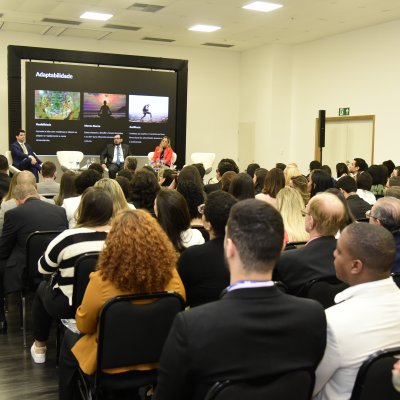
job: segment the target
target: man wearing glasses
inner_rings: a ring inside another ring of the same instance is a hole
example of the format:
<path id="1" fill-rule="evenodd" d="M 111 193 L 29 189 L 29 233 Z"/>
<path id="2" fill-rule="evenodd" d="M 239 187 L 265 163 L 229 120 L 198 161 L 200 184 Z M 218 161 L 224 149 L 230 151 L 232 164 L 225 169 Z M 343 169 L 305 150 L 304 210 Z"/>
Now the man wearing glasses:
<path id="1" fill-rule="evenodd" d="M 100 157 L 100 162 L 103 169 L 108 169 L 109 178 L 115 179 L 116 175 L 119 170 L 123 168 L 124 164 L 125 158 L 131 155 L 130 147 L 126 144 L 122 144 L 123 138 L 119 133 L 114 136 L 114 144 L 108 144 L 105 149 L 101 152 Z"/>

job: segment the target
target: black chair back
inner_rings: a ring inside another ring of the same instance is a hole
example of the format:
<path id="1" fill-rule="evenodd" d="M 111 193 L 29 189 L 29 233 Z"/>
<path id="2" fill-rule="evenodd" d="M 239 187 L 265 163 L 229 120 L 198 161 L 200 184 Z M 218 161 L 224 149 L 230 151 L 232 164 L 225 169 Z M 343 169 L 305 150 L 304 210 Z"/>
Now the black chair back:
<path id="1" fill-rule="evenodd" d="M 394 272 L 396 273 L 391 273 L 391 276 L 394 281 L 399 288 L 400 288 L 400 272 Z"/>
<path id="2" fill-rule="evenodd" d="M 99 255 L 99 252 L 90 252 L 84 254 L 78 258 L 74 266 L 74 277 L 73 288 L 72 305 L 75 310 L 79 307 L 82 302 L 83 297 L 87 286 L 89 282 L 89 276 L 91 272 L 95 271 L 95 270 Z"/>
<path id="3" fill-rule="evenodd" d="M 61 231 L 50 230 L 48 231 L 36 231 L 30 234 L 27 239 L 26 244 L 26 271 L 29 285 L 35 286 L 43 280 L 43 276 L 39 273 L 38 268 L 38 262 L 39 258 L 43 255 L 49 244 L 53 239 L 61 233 Z"/>
<path id="4" fill-rule="evenodd" d="M 342 291 L 349 287 L 349 285 L 339 280 L 335 277 L 330 277 L 326 278 L 321 278 L 312 280 L 306 283 L 300 290 L 297 294 L 297 296 L 302 297 L 313 299 L 321 303 L 325 309 L 330 307 L 335 304 L 334 299 L 337 294 Z"/>
<path id="5" fill-rule="evenodd" d="M 307 242 L 305 241 L 300 241 L 296 242 L 288 242 L 285 247 L 284 251 L 292 250 L 294 249 L 298 249 L 304 247 Z"/>
<path id="6" fill-rule="evenodd" d="M 350 400 L 374 400 L 378 399 L 391 400 L 400 400 L 400 393 L 394 389 L 392 381 L 392 369 L 394 364 L 397 360 L 396 356 L 400 356 L 400 347 L 397 348 L 382 350 L 371 355 L 361 366 L 357 375 L 355 383 Z"/>
<path id="7" fill-rule="evenodd" d="M 205 400 L 241 400 L 245 399 L 258 400 L 286 400 L 290 399 L 303 400 L 310 400 L 314 384 L 314 372 L 309 370 L 300 370 L 284 374 L 273 379 L 263 380 L 261 379 L 253 382 L 249 381 L 240 381 L 236 382 L 230 381 L 216 382 L 207 393 Z"/>

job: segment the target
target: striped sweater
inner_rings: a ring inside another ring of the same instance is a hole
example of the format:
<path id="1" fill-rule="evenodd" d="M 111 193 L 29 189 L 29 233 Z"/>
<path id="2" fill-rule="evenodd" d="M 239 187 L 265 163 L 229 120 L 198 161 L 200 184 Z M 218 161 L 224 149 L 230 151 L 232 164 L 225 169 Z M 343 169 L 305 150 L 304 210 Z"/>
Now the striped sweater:
<path id="1" fill-rule="evenodd" d="M 59 288 L 69 300 L 69 304 L 72 305 L 73 280 L 74 274 L 74 265 L 77 259 L 82 255 L 88 252 L 97 251 L 101 251 L 108 232 L 104 231 L 98 231 L 88 228 L 81 227 L 72 229 L 65 230 L 50 242 L 44 254 L 38 261 L 38 268 L 40 273 L 45 274 L 51 274 L 57 271 L 59 272 L 55 279 L 55 283 L 54 288 Z"/>

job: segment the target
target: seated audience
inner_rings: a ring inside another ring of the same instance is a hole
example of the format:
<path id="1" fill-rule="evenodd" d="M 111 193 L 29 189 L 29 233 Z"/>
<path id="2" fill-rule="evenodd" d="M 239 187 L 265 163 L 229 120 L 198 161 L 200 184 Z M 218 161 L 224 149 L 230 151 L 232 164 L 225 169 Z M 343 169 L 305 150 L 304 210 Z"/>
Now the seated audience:
<path id="1" fill-rule="evenodd" d="M 372 181 L 371 191 L 375 196 L 376 198 L 383 197 L 384 193 L 384 189 L 387 179 L 387 174 L 383 169 L 381 165 L 372 165 L 367 169 L 366 173 L 367 172 L 370 174 L 372 178 L 373 183 Z"/>
<path id="2" fill-rule="evenodd" d="M 229 193 L 233 195 L 238 201 L 253 198 L 255 197 L 254 185 L 253 181 L 250 176 L 246 173 L 237 173 L 233 178 L 229 187 Z"/>
<path id="3" fill-rule="evenodd" d="M 7 331 L 7 325 L 4 312 L 4 294 L 21 290 L 24 286 L 24 281 L 26 266 L 26 242 L 29 235 L 35 231 L 52 230 L 63 230 L 67 228 L 67 222 L 65 210 L 60 207 L 41 200 L 36 190 L 36 181 L 34 175 L 29 171 L 21 171 L 19 175 L 29 174 L 32 178 L 30 183 L 17 184 L 12 192 L 17 206 L 7 211 L 4 216 L 4 224 L 0 240 L 0 330 Z"/>
<path id="4" fill-rule="evenodd" d="M 226 260 L 230 274 L 230 285 L 221 299 L 177 314 L 161 355 L 158 379 L 154 400 L 173 400 L 204 399 L 207 392 L 214 382 L 227 379 L 237 381 L 258 378 L 269 381 L 282 374 L 305 369 L 315 369 L 323 355 L 326 338 L 326 323 L 322 307 L 317 302 L 288 295 L 280 291 L 271 280 L 272 270 L 282 248 L 284 233 L 283 221 L 278 211 L 268 204 L 254 199 L 249 199 L 237 203 L 232 207 L 226 230 L 225 245 Z"/>
<path id="5" fill-rule="evenodd" d="M 195 167 L 196 167 L 200 175 L 202 182 L 204 183 L 205 169 L 203 163 L 193 163 L 195 164 L 191 164 Z"/>
<path id="6" fill-rule="evenodd" d="M 205 241 L 203 236 L 199 230 L 190 228 L 190 215 L 188 207 L 184 197 L 177 191 L 170 189 L 163 189 L 158 192 L 154 205 L 154 211 L 159 223 L 164 230 L 176 249 L 179 253 L 183 252 L 186 248 L 198 244 L 203 244 Z"/>
<path id="7" fill-rule="evenodd" d="M 336 274 L 339 279 L 349 284 L 349 288 L 336 295 L 335 299 L 336 305 L 325 310 L 328 324 L 327 344 L 324 356 L 316 371 L 316 382 L 314 390 L 315 399 L 322 400 L 348 400 L 351 396 L 356 376 L 361 365 L 368 357 L 379 350 L 400 346 L 400 291 L 389 274 L 395 258 L 395 245 L 392 235 L 384 228 L 363 223 L 354 223 L 343 231 L 338 241 L 334 255 Z"/>
<path id="8" fill-rule="evenodd" d="M 222 159 L 219 163 L 216 172 L 216 179 L 219 181 L 216 183 L 208 184 L 204 186 L 204 189 L 207 194 L 211 193 L 212 191 L 221 190 L 222 186 L 221 183 L 221 179 L 225 172 L 229 171 L 233 171 L 237 173 L 239 173 L 239 169 L 235 161 L 231 159 Z"/>
<path id="9" fill-rule="evenodd" d="M 101 176 L 103 179 L 104 175 L 104 170 L 101 165 L 102 164 L 96 163 L 91 163 L 88 168 L 89 169 L 97 171 Z"/>
<path id="10" fill-rule="evenodd" d="M 322 169 L 314 169 L 310 174 L 309 179 L 309 183 L 308 188 L 311 198 L 317 194 L 335 186 L 334 182 L 332 181 L 332 177 Z"/>
<path id="11" fill-rule="evenodd" d="M 335 188 L 330 188 L 325 191 L 325 193 L 331 193 L 338 197 L 344 206 L 345 210 L 345 216 L 342 222 L 344 223 L 340 226 L 339 231 L 336 236 L 337 239 L 340 235 L 340 232 L 347 226 L 351 224 L 356 221 L 343 194 L 339 189 Z"/>
<path id="12" fill-rule="evenodd" d="M 96 272 L 92 273 L 81 305 L 78 309 L 76 315 L 77 328 L 85 335 L 81 337 L 69 331 L 65 334 L 60 358 L 59 377 L 60 400 L 75 398 L 74 376 L 79 366 L 86 375 L 93 375 L 96 369 L 97 355 L 98 325 L 101 308 L 110 299 L 119 295 L 146 293 L 165 291 L 175 291 L 185 299 L 185 291 L 176 269 L 177 256 L 175 250 L 160 226 L 148 213 L 142 210 L 126 210 L 120 212 L 114 219 L 103 250 L 100 255 Z M 114 372 L 123 372 L 131 370 L 144 370 L 155 369 L 157 365 L 147 364 L 121 368 Z M 135 393 L 131 395 L 130 399 L 136 399 Z M 162 262 L 159 261 L 162 254 Z"/>
<path id="13" fill-rule="evenodd" d="M 394 197 L 398 199 L 400 199 L 400 187 L 396 186 L 394 186 L 385 189 L 385 197 Z"/>
<path id="14" fill-rule="evenodd" d="M 297 176 L 301 175 L 301 172 L 297 166 L 298 165 L 292 164 L 288 164 L 285 169 L 284 171 L 285 181 L 285 185 L 287 186 L 290 184 L 291 178 Z"/>
<path id="15" fill-rule="evenodd" d="M 356 182 L 351 176 L 346 176 L 337 181 L 336 186 L 343 194 L 347 202 L 352 213 L 357 220 L 364 219 L 367 211 L 371 209 L 371 204 L 368 203 L 356 194 L 357 188 Z"/>
<path id="16" fill-rule="evenodd" d="M 116 179 L 114 180 L 118 183 L 122 190 L 123 194 L 125 198 L 128 203 L 128 205 L 130 204 L 133 206 L 130 208 L 134 208 L 134 207 L 130 202 L 130 183 L 129 179 L 124 176 L 117 175 Z"/>
<path id="17" fill-rule="evenodd" d="M 33 327 L 35 341 L 31 348 L 31 355 L 34 363 L 44 363 L 46 359 L 46 345 L 50 332 L 51 325 L 53 319 L 74 318 L 72 304 L 74 265 L 77 259 L 86 252 L 95 251 L 101 251 L 108 232 L 110 228 L 109 224 L 113 213 L 113 206 L 111 196 L 102 188 L 89 188 L 83 193 L 77 214 L 77 223 L 75 228 L 66 230 L 51 241 L 44 254 L 39 260 L 38 267 L 41 274 L 53 274 L 49 281 L 43 281 L 39 286 L 33 301 L 32 309 Z"/>
<path id="18" fill-rule="evenodd" d="M 0 202 L 1 202 L 3 198 L 7 193 L 10 185 L 11 179 L 8 173 L 9 171 L 9 166 L 7 158 L 3 155 L 0 155 Z"/>
<path id="19" fill-rule="evenodd" d="M 157 181 L 155 174 L 147 168 L 143 168 L 136 172 L 130 182 L 130 196 L 132 204 L 138 209 L 144 209 L 154 215 L 154 202 L 160 187 Z"/>
<path id="20" fill-rule="evenodd" d="M 94 185 L 97 181 L 101 179 L 101 175 L 93 169 L 89 169 L 82 172 L 75 180 L 75 185 L 77 196 L 66 198 L 65 197 L 62 206 L 66 211 L 68 221 L 69 225 L 69 228 L 73 228 L 76 224 L 76 215 L 75 215 L 81 201 L 82 193 L 88 188 Z"/>
<path id="21" fill-rule="evenodd" d="M 400 166 L 397 166 L 397 168 L 396 166 L 392 172 L 391 176 L 400 176 Z"/>
<path id="22" fill-rule="evenodd" d="M 277 202 L 276 206 L 282 217 L 284 225 L 285 231 L 287 235 L 288 242 L 300 242 L 309 240 L 309 235 L 304 226 L 304 218 L 301 213 L 304 209 L 304 203 L 300 194 L 297 190 L 290 187 L 285 187 L 279 191 L 276 198 Z"/>
<path id="23" fill-rule="evenodd" d="M 393 176 L 389 178 L 388 181 L 387 187 L 392 187 L 396 186 L 399 187 L 400 185 L 400 176 Z"/>
<path id="24" fill-rule="evenodd" d="M 386 161 L 385 161 L 381 164 L 386 166 L 388 172 L 388 176 L 390 177 L 392 173 L 395 168 L 395 165 L 392 160 L 388 160 Z"/>
<path id="25" fill-rule="evenodd" d="M 371 210 L 369 214 L 369 223 L 382 226 L 392 233 L 396 243 L 396 257 L 395 262 L 393 266 L 391 272 L 400 272 L 400 200 L 396 198 L 390 197 L 385 197 L 378 200 L 374 205 Z"/>
<path id="26" fill-rule="evenodd" d="M 124 170 L 127 170 L 134 174 L 137 168 L 137 161 L 136 157 L 132 156 L 127 156 L 124 163 Z"/>
<path id="27" fill-rule="evenodd" d="M 365 201 L 371 205 L 373 205 L 376 201 L 375 195 L 371 192 L 372 183 L 372 179 L 371 175 L 367 172 L 363 172 L 365 173 L 359 174 L 356 177 L 356 183 L 357 189 L 356 194 Z"/>
<path id="28" fill-rule="evenodd" d="M 254 177 L 255 171 L 260 168 L 260 165 L 256 163 L 252 163 L 248 165 L 245 172 L 253 179 Z"/>
<path id="29" fill-rule="evenodd" d="M 220 182 L 221 182 L 221 190 L 225 192 L 229 192 L 229 190 L 231 183 L 233 179 L 237 174 L 236 172 L 232 171 L 228 171 L 223 174 L 223 175 Z"/>
<path id="30" fill-rule="evenodd" d="M 117 173 L 117 177 L 123 177 L 127 179 L 128 179 L 129 183 L 131 181 L 134 175 L 131 171 L 126 169 L 122 169 Z"/>
<path id="31" fill-rule="evenodd" d="M 282 169 L 280 170 L 284 171 L 286 167 L 286 164 L 278 162 L 278 163 L 275 164 L 275 168 Z"/>
<path id="32" fill-rule="evenodd" d="M 164 167 L 159 169 L 158 174 L 158 181 L 160 186 L 165 187 L 170 187 L 173 183 L 174 187 L 177 183 L 173 181 L 176 180 L 177 176 L 178 175 L 176 171 L 171 169 L 167 167 Z"/>
<path id="33" fill-rule="evenodd" d="M 354 179 L 358 174 L 360 174 L 368 169 L 368 165 L 363 158 L 354 158 L 349 167 L 349 168 L 350 177 L 351 175 Z"/>
<path id="34" fill-rule="evenodd" d="M 304 204 L 304 206 L 306 206 L 310 199 L 310 194 L 308 190 L 308 181 L 306 177 L 302 175 L 298 175 L 300 176 L 296 176 L 292 177 L 289 183 L 289 186 L 295 189 L 299 192 L 302 197 Z"/>
<path id="35" fill-rule="evenodd" d="M 180 172 L 178 177 L 178 181 L 179 183 L 183 182 L 187 182 L 189 181 L 193 183 L 197 186 L 202 190 L 203 190 L 203 181 L 200 174 L 198 169 L 193 165 L 188 165 L 183 168 Z"/>
<path id="36" fill-rule="evenodd" d="M 178 262 L 178 271 L 186 290 L 187 300 L 187 306 L 194 307 L 212 301 L 218 300 L 222 290 L 229 285 L 229 272 L 225 263 L 223 246 L 225 234 L 225 228 L 229 215 L 230 209 L 238 201 L 231 195 L 222 191 L 216 191 L 209 194 L 204 206 L 203 217 L 204 228 L 210 233 L 210 241 L 198 246 L 193 246 L 184 251 L 181 255 Z"/>
<path id="37" fill-rule="evenodd" d="M 346 164 L 342 162 L 336 164 L 336 173 L 337 179 L 339 179 L 343 176 L 347 176 L 349 173 L 349 172 L 348 168 Z"/>
<path id="38" fill-rule="evenodd" d="M 306 207 L 304 212 L 305 218 L 305 229 L 310 234 L 310 239 L 304 247 L 298 249 L 287 251 L 282 253 L 278 261 L 272 279 L 284 282 L 289 289 L 290 293 L 295 294 L 301 289 L 303 285 L 313 279 L 328 277 L 335 277 L 335 272 L 333 262 L 333 252 L 336 246 L 336 242 L 335 235 L 344 224 L 345 214 L 345 210 L 341 201 L 334 195 L 330 193 L 319 193 L 310 200 Z"/>
<path id="39" fill-rule="evenodd" d="M 61 206 L 63 203 L 64 199 L 77 196 L 75 181 L 78 175 L 75 172 L 71 171 L 65 171 L 61 177 L 59 194 L 54 198 L 55 204 Z"/>
<path id="40" fill-rule="evenodd" d="M 272 168 L 267 174 L 264 182 L 264 186 L 262 192 L 255 196 L 256 199 L 264 201 L 276 207 L 276 197 L 278 193 L 285 185 L 285 179 L 284 174 L 282 170 L 278 168 Z"/>
<path id="41" fill-rule="evenodd" d="M 268 170 L 264 168 L 260 168 L 256 170 L 254 174 L 253 181 L 255 189 L 255 193 L 256 195 L 262 192 L 262 190 L 264 187 L 265 180 L 267 173 L 268 175 Z"/>
<path id="42" fill-rule="evenodd" d="M 52 161 L 47 161 L 42 164 L 41 173 L 42 177 L 42 181 L 37 184 L 37 190 L 39 194 L 48 195 L 54 195 L 54 196 L 58 194 L 60 190 L 60 183 L 55 182 L 56 176 L 56 166 Z"/>

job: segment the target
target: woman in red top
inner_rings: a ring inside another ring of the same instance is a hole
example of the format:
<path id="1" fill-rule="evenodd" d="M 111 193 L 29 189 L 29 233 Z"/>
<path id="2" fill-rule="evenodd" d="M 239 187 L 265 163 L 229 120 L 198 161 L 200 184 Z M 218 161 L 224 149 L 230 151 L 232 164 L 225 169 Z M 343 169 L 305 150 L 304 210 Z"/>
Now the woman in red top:
<path id="1" fill-rule="evenodd" d="M 152 160 L 152 161 L 157 163 L 162 164 L 162 163 L 168 166 L 171 164 L 173 155 L 173 150 L 171 147 L 170 143 L 170 139 L 168 136 L 164 136 L 159 146 L 156 147 Z"/>

